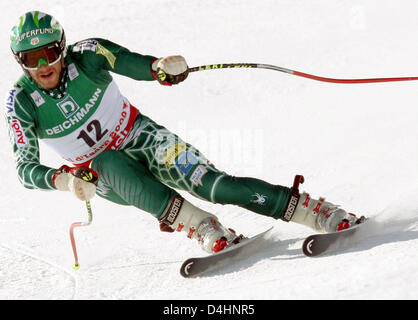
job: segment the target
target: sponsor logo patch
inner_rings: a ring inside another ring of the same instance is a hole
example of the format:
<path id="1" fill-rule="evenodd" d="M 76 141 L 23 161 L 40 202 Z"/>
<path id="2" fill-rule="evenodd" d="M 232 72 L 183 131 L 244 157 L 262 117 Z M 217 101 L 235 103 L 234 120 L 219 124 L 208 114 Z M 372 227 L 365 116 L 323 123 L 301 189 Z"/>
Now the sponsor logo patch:
<path id="1" fill-rule="evenodd" d="M 9 94 L 6 101 L 7 116 L 14 116 L 15 114 L 14 104 L 16 92 L 17 90 L 15 89 L 13 89 L 9 91 Z"/>
<path id="2" fill-rule="evenodd" d="M 37 37 L 33 38 L 32 38 L 30 42 L 32 46 L 33 45 L 37 45 L 39 42 L 39 38 Z"/>
<path id="3" fill-rule="evenodd" d="M 112 69 L 114 69 L 116 58 L 111 51 L 110 51 L 103 46 L 98 43 L 97 45 L 96 54 L 104 55 Z"/>
<path id="4" fill-rule="evenodd" d="M 189 151 L 185 151 L 179 155 L 176 161 L 176 165 L 180 170 L 180 171 L 186 175 L 190 172 L 193 166 L 199 162 L 193 153 Z"/>
<path id="5" fill-rule="evenodd" d="M 176 196 L 171 201 L 169 206 L 163 214 L 160 220 L 164 223 L 168 225 L 172 225 L 174 223 L 178 216 L 184 200 L 181 196 Z"/>
<path id="6" fill-rule="evenodd" d="M 256 193 L 252 196 L 256 198 L 250 201 L 253 203 L 255 203 L 260 205 L 264 205 L 266 200 L 267 196 L 259 194 L 260 193 Z"/>
<path id="7" fill-rule="evenodd" d="M 83 40 L 85 41 L 81 41 L 74 45 L 74 46 L 72 49 L 73 52 L 78 52 L 82 53 L 85 51 L 91 51 L 95 52 L 98 42 L 97 40 Z"/>
<path id="8" fill-rule="evenodd" d="M 68 74 L 71 81 L 72 81 L 79 76 L 79 73 L 75 65 L 73 64 L 75 63 L 72 63 L 68 65 Z"/>
<path id="9" fill-rule="evenodd" d="M 19 120 L 17 119 L 12 119 L 10 123 L 14 134 L 14 138 L 15 142 L 19 148 L 26 146 L 28 141 L 23 131 L 22 126 Z"/>
<path id="10" fill-rule="evenodd" d="M 288 221 L 290 221 L 292 218 L 296 208 L 299 198 L 299 196 L 293 195 L 291 195 L 287 209 L 284 215 L 283 220 Z"/>
<path id="11" fill-rule="evenodd" d="M 191 181 L 193 185 L 198 186 L 198 185 L 202 186 L 202 179 L 204 175 L 208 172 L 206 168 L 202 165 L 199 165 L 193 172 L 190 178 L 190 182 Z"/>
<path id="12" fill-rule="evenodd" d="M 168 149 L 166 153 L 163 158 L 163 161 L 168 168 L 170 168 L 174 163 L 175 165 L 175 161 L 179 155 L 180 154 L 186 151 L 187 147 L 188 146 L 184 143 L 178 143 Z"/>
<path id="13" fill-rule="evenodd" d="M 35 91 L 30 94 L 30 95 L 34 101 L 37 107 L 39 107 L 45 103 L 45 101 L 38 91 Z"/>
<path id="14" fill-rule="evenodd" d="M 62 113 L 66 118 L 68 118 L 75 114 L 80 108 L 79 106 L 73 98 L 69 95 L 64 99 L 64 100 L 58 103 L 57 104 L 57 105 Z"/>

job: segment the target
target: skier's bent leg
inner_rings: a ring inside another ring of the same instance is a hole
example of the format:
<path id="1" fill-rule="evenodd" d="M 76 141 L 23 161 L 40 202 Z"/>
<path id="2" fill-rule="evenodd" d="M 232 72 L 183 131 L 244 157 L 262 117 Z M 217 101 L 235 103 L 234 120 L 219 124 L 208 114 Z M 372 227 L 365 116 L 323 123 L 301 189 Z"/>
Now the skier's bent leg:
<path id="1" fill-rule="evenodd" d="M 120 204 L 131 205 L 150 213 L 157 218 L 161 215 L 170 199 L 178 193 L 176 191 L 168 187 L 156 179 L 143 164 L 132 159 L 122 152 L 109 150 L 104 152 L 94 159 L 90 167 L 99 174 L 99 181 L 97 189 L 97 193 L 104 198 Z"/>
<path id="2" fill-rule="evenodd" d="M 196 239 L 204 250 L 208 252 L 216 252 L 221 250 L 226 246 L 239 239 L 234 232 L 222 226 L 217 217 L 196 207 L 184 199 L 174 190 L 157 180 L 142 163 L 137 161 L 120 151 L 106 151 L 97 157 L 92 163 L 92 168 L 99 174 L 99 181 L 97 192 L 101 197 L 122 205 L 132 205 L 151 214 L 160 220 L 160 227 L 162 231 L 184 231 L 190 239 Z"/>
<path id="3" fill-rule="evenodd" d="M 124 147 L 124 151 L 137 161 L 143 162 L 156 179 L 173 188 L 186 191 L 193 195 L 215 203 L 228 204 L 233 204 L 263 215 L 287 221 L 294 221 L 308 226 L 316 230 L 327 231 L 334 231 L 339 228 L 344 228 L 352 224 L 354 218 L 343 210 L 335 210 L 336 206 L 324 201 L 311 199 L 307 193 L 299 194 L 296 202 L 291 188 L 270 184 L 259 179 L 242 177 L 233 177 L 217 169 L 195 148 L 182 140 L 178 136 L 144 116 L 141 125 L 138 137 Z M 316 211 L 329 213 L 318 215 Z"/>

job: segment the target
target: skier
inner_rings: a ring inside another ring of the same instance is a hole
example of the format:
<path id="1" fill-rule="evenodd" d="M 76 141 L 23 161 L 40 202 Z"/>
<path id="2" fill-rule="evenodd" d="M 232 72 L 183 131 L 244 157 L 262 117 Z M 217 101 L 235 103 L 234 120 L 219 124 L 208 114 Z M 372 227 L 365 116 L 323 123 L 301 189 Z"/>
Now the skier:
<path id="1" fill-rule="evenodd" d="M 348 228 L 357 222 L 356 216 L 321 198 L 317 200 L 310 197 L 306 192 L 300 193 L 298 187 L 304 177 L 297 175 L 291 188 L 271 184 L 258 179 L 245 177 L 234 177 L 216 168 L 195 148 L 136 109 L 119 90 L 109 71 L 142 81 L 156 81 L 169 87 L 187 79 L 188 67 L 184 58 L 178 55 L 161 58 L 132 52 L 127 49 L 108 40 L 96 38 L 84 40 L 67 47 L 64 29 L 55 18 L 48 14 L 33 10 L 21 16 L 17 25 L 12 28 L 11 41 L 12 52 L 24 73 L 9 92 L 6 103 L 6 115 L 19 179 L 25 188 L 36 189 L 70 191 L 80 200 L 89 200 L 96 194 L 117 204 L 134 206 L 153 215 L 159 222 L 161 231 L 184 231 L 190 239 L 196 239 L 206 252 L 217 252 L 243 239 L 233 231 L 223 226 L 213 214 L 204 211 L 184 199 L 176 190 L 186 191 L 199 198 L 215 203 L 236 205 L 262 215 L 302 224 L 321 232 L 331 232 Z M 38 139 L 41 139 L 67 161 L 71 166 L 64 165 L 57 169 L 40 164 Z"/>

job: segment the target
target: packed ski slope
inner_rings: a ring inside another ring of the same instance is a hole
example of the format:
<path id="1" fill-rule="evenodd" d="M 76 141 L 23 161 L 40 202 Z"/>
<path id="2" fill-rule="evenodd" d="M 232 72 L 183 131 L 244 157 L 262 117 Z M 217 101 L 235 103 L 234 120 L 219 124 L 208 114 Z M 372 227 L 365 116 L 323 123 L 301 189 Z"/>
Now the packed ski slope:
<path id="1" fill-rule="evenodd" d="M 369 227 L 361 232 L 353 246 L 336 254 L 317 258 L 305 258 L 300 249 L 303 239 L 312 232 L 302 226 L 269 219 L 233 206 L 216 205 L 184 195 L 188 200 L 217 215 L 224 224 L 250 236 L 273 226 L 272 237 L 249 258 L 197 279 L 183 279 L 178 272 L 183 260 L 193 255 L 203 255 L 198 246 L 183 235 L 161 233 L 153 217 L 132 207 L 121 207 L 97 197 L 92 200 L 93 225 L 75 230 L 81 268 L 77 271 L 72 270 L 73 256 L 68 233 L 71 222 L 87 220 L 86 206 L 67 193 L 25 190 L 18 181 L 4 123 L 0 131 L 1 182 L 0 187 L 0 299 L 365 299 L 418 299 L 418 126 L 418 82 L 347 85 L 323 83 L 268 70 L 236 70 L 197 71 L 181 85 L 169 88 L 150 82 L 142 83 L 115 75 L 121 91 L 144 113 L 173 131 L 202 151 L 217 167 L 233 175 L 258 177 L 277 184 L 292 185 L 294 174 L 304 174 L 306 182 L 301 187 L 315 197 L 322 196 L 348 210 L 372 218 Z M 13 5 L 8 2 L 0 2 L 2 39 L 0 54 L 4 76 L 0 88 L 5 95 L 21 71 L 10 53 L 8 35 L 21 13 L 36 9 L 53 14 L 64 25 L 68 43 L 91 37 L 107 38 L 138 52 L 160 56 L 179 54 L 185 56 L 190 66 L 216 63 L 251 62 L 271 64 L 328 77 L 352 78 L 418 75 L 417 2 L 413 1 L 338 1 L 243 0 L 239 1 L 112 1 L 106 0 L 45 2 L 38 0 L 22 0 Z M 64 162 L 42 145 L 41 160 L 45 164 L 58 168 Z"/>

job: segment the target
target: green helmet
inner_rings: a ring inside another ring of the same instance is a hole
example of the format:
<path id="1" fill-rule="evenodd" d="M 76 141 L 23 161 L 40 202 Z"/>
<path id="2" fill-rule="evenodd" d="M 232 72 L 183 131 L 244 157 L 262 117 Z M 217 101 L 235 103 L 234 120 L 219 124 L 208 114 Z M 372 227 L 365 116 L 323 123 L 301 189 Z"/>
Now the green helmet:
<path id="1" fill-rule="evenodd" d="M 59 50 L 65 54 L 66 52 L 66 43 L 64 30 L 56 19 L 50 15 L 39 11 L 31 11 L 26 13 L 19 18 L 19 23 L 12 28 L 10 37 L 11 41 L 11 48 L 15 57 L 20 64 L 22 64 L 19 53 L 43 47 L 48 45 L 55 44 Z"/>

